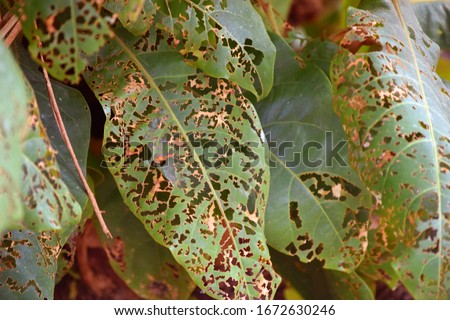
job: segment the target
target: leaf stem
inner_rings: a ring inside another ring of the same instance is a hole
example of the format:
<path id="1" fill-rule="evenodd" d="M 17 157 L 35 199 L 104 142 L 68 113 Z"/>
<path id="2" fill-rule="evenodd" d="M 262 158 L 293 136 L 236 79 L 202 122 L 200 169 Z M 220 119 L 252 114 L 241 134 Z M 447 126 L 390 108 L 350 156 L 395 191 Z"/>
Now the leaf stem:
<path id="1" fill-rule="evenodd" d="M 272 5 L 264 0 L 258 0 L 258 3 L 265 13 L 270 25 L 275 33 L 281 37 L 282 37 L 282 35 L 278 27 L 277 21 L 276 21 Z"/>
<path id="2" fill-rule="evenodd" d="M 68 149 L 73 162 L 84 187 L 93 206 L 96 215 L 103 231 L 107 237 L 112 239 L 112 236 L 104 220 L 102 214 L 105 212 L 100 209 L 93 193 L 90 188 L 79 164 L 72 146 L 63 122 L 55 97 L 48 73 L 45 67 L 43 67 L 43 71 L 46 83 L 49 98 L 51 107 L 56 120 L 57 125 L 60 133 Z M 42 62 L 44 62 L 42 55 L 41 57 Z"/>

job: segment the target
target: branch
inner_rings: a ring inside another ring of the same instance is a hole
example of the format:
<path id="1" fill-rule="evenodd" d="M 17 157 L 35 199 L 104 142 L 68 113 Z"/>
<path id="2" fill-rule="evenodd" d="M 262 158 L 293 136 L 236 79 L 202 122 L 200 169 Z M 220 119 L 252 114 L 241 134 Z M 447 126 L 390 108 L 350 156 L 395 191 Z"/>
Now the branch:
<path id="1" fill-rule="evenodd" d="M 20 32 L 21 30 L 21 25 L 18 18 L 14 15 L 6 14 L 2 21 L 6 21 L 4 25 L 0 30 L 0 39 L 5 39 L 4 41 L 7 47 L 9 47 Z"/>
<path id="2" fill-rule="evenodd" d="M 53 90 L 47 70 L 43 67 L 43 71 L 46 83 L 49 98 L 51 107 L 57 123 L 59 131 L 68 149 L 75 167 L 84 187 L 93 206 L 96 215 L 103 231 L 107 237 L 112 239 L 112 236 L 104 220 L 102 215 L 105 211 L 100 210 L 97 202 L 94 195 L 89 186 L 79 164 L 67 133 L 57 104 Z M 41 57 L 42 62 L 44 62 L 42 55 Z"/>

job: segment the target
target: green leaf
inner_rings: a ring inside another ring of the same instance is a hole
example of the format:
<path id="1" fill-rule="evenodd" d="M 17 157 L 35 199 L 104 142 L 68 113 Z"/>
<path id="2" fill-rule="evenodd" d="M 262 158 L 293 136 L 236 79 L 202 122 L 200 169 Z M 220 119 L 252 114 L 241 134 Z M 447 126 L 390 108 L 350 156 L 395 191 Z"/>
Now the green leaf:
<path id="1" fill-rule="evenodd" d="M 293 0 L 270 0 L 267 2 L 270 2 L 278 15 L 283 19 L 286 21 L 287 21 L 289 12 L 292 5 Z"/>
<path id="2" fill-rule="evenodd" d="M 371 300 L 375 299 L 373 291 L 367 282 L 356 272 L 346 273 L 338 271 L 332 270 L 324 270 L 324 274 L 328 282 L 330 290 L 333 292 L 333 296 L 337 299 L 344 300 Z"/>
<path id="3" fill-rule="evenodd" d="M 48 97 L 47 89 L 44 77 L 37 64 L 32 61 L 28 53 L 20 47 L 18 50 L 19 61 L 24 73 L 35 92 L 40 112 L 40 117 L 53 148 L 57 151 L 56 159 L 60 168 L 62 180 L 67 185 L 75 199 L 83 210 L 83 216 L 80 222 L 75 221 L 61 232 L 59 242 L 61 245 L 68 244 L 58 256 L 58 272 L 56 282 L 68 271 L 73 264 L 73 257 L 75 249 L 75 245 L 71 239 L 71 234 L 78 231 L 78 225 L 83 226 L 88 216 L 93 213 L 93 208 L 88 199 L 86 192 L 78 175 L 69 151 L 60 134 Z M 87 103 L 79 91 L 63 84 L 57 81 L 51 79 L 51 82 L 62 118 L 64 123 L 79 164 L 84 174 L 86 175 L 86 164 L 90 138 L 90 134 L 91 118 Z"/>
<path id="4" fill-rule="evenodd" d="M 450 50 L 450 1 L 422 0 L 411 0 L 413 7 L 415 13 L 424 32 L 444 50 Z"/>
<path id="5" fill-rule="evenodd" d="M 214 5 L 210 5 L 210 1 L 204 0 L 196 4 L 192 1 L 187 0 L 194 10 L 187 10 L 187 20 L 182 23 L 183 31 L 187 33 L 188 40 L 185 45 L 186 52 L 192 54 L 194 60 L 193 65 L 201 69 L 210 76 L 228 79 L 253 93 L 260 98 L 267 96 L 271 89 L 273 80 L 275 53 L 275 49 L 269 38 L 261 18 L 248 0 L 214 0 Z M 213 41 L 209 40 L 213 31 L 214 35 Z M 203 15 L 202 20 L 198 20 L 198 15 Z M 201 49 L 206 46 L 206 50 Z"/>
<path id="6" fill-rule="evenodd" d="M 259 98 L 265 97 L 271 89 L 273 80 L 275 49 L 266 31 L 263 21 L 249 0 L 134 0 L 125 4 L 114 0 L 105 3 L 105 8 L 118 15 L 119 19 L 129 31 L 136 35 L 141 35 L 151 28 L 152 24 L 173 34 L 175 44 L 182 42 L 180 50 L 190 64 L 200 69 L 212 77 L 228 79 L 254 94 Z M 151 37 L 148 41 L 154 45 L 159 39 Z M 136 12 L 135 8 L 143 8 L 140 12 Z"/>
<path id="7" fill-rule="evenodd" d="M 28 124 L 31 128 L 27 136 L 22 143 L 22 150 L 23 154 L 22 159 L 23 180 L 22 197 L 25 209 L 25 217 L 22 227 L 36 231 L 59 230 L 64 232 L 66 226 L 76 224 L 80 218 L 81 212 L 81 208 L 62 179 L 56 159 L 56 152 L 51 146 L 48 136 L 41 120 L 35 96 L 30 87 L 28 87 L 29 108 Z"/>
<path id="8" fill-rule="evenodd" d="M 7 299 L 53 299 L 54 281 L 57 268 L 57 260 L 61 247 L 55 232 L 49 231 L 37 233 L 28 230 L 22 231 L 15 230 L 6 232 L 0 235 L 0 297 L 2 300 Z"/>
<path id="9" fill-rule="evenodd" d="M 113 178 L 107 170 L 103 169 L 100 173 L 105 176 L 96 188 L 97 199 L 100 207 L 106 211 L 105 221 L 114 237 L 113 241 L 107 240 L 102 230 L 97 228 L 102 243 L 108 256 L 111 265 L 116 273 L 136 294 L 145 299 L 188 299 L 195 287 L 188 274 L 175 260 L 168 249 L 156 243 L 150 236 L 142 224 L 130 211 L 124 203 Z"/>
<path id="10" fill-rule="evenodd" d="M 52 298 L 58 257 L 61 247 L 65 240 L 61 239 L 61 235 L 77 223 L 80 213 L 80 208 L 68 191 L 66 186 L 61 182 L 53 151 L 50 147 L 43 130 L 35 104 L 31 103 L 28 121 L 32 129 L 25 142 L 24 153 L 18 165 L 23 167 L 24 175 L 22 195 L 24 210 L 26 215 L 24 224 L 32 227 L 36 230 L 58 228 L 62 231 L 8 231 L 1 234 L 0 253 L 0 298 L 5 299 L 47 299 Z"/>
<path id="11" fill-rule="evenodd" d="M 186 40 L 183 47 L 182 53 L 186 55 L 189 63 L 213 77 L 228 79 L 254 94 L 259 98 L 263 98 L 270 92 L 273 81 L 273 70 L 276 51 L 271 42 L 261 18 L 248 0 L 205 0 L 195 1 L 187 0 L 181 1 L 173 0 L 174 5 L 172 11 L 174 19 L 166 19 L 166 28 L 176 33 L 181 32 L 182 38 Z M 177 13 L 176 17 L 173 12 Z"/>
<path id="12" fill-rule="evenodd" d="M 439 48 L 423 33 L 410 5 L 405 1 L 362 1 L 364 10 L 351 10 L 349 22 L 353 24 L 341 44 L 345 48 L 336 57 L 332 66 L 333 92 L 335 99 L 335 109 L 340 117 L 350 141 L 351 162 L 377 200 L 371 228 L 375 234 L 376 243 L 371 244 L 369 255 L 380 263 L 393 262 L 401 280 L 415 298 L 450 298 L 450 239 L 448 226 L 450 218 L 450 158 L 450 98 L 447 90 L 435 71 Z"/>
<path id="13" fill-rule="evenodd" d="M 85 54 L 90 55 L 96 52 L 104 43 L 110 34 L 108 24 L 99 14 L 98 0 L 47 0 L 45 1 L 21 1 L 14 4 L 14 11 L 21 20 L 24 35 L 30 41 L 29 50 L 35 60 L 41 64 L 40 55 L 41 53 L 45 61 L 45 67 L 52 76 L 59 80 L 66 80 L 72 82 L 78 82 L 80 74 L 86 66 L 86 60 L 81 56 Z"/>
<path id="14" fill-rule="evenodd" d="M 107 117 L 104 145 L 106 163 L 115 179 L 123 198 L 132 211 L 144 224 L 147 230 L 157 242 L 169 248 L 177 261 L 185 268 L 197 285 L 213 297 L 227 299 L 250 298 L 272 298 L 280 281 L 272 268 L 263 230 L 264 212 L 268 189 L 269 172 L 265 162 L 262 130 L 254 108 L 237 87 L 225 80 L 211 78 L 186 65 L 180 53 L 169 42 L 161 41 L 157 48 L 146 46 L 147 37 L 137 38 L 122 30 L 118 30 L 115 39 L 102 50 L 92 70 L 86 74 L 86 79 L 103 103 Z"/>
<path id="15" fill-rule="evenodd" d="M 5 227 L 12 228 L 26 228 L 36 231 L 44 231 L 60 229 L 64 225 L 73 219 L 77 220 L 80 213 L 80 207 L 74 200 L 66 185 L 61 180 L 61 176 L 56 159 L 56 153 L 51 147 L 41 120 L 34 95 L 29 85 L 24 82 L 24 78 L 6 49 L 0 49 L 3 59 L 8 65 L 4 65 L 1 76 L 9 82 L 1 87 L 8 91 L 3 93 L 5 97 L 11 97 L 11 101 L 5 100 L 7 104 L 1 103 L 0 107 L 4 112 L 5 116 L 2 120 L 2 145 L 5 151 L 8 171 L 12 176 L 11 180 L 5 172 L 6 180 L 2 178 L 3 188 L 10 182 L 10 191 L 6 192 L 6 198 L 17 197 L 14 185 L 17 185 L 17 171 L 20 171 L 21 187 L 20 193 L 22 199 L 23 213 L 20 221 L 14 221 L 19 215 L 15 210 L 20 213 L 20 207 L 16 208 L 9 206 L 10 210 L 2 211 L 2 214 L 11 215 L 13 223 Z M 16 123 L 9 114 L 13 114 L 10 109 L 12 104 L 17 110 Z M 30 127 L 27 132 L 17 128 L 18 125 Z M 15 159 L 14 164 L 8 159 Z M 7 110 L 8 102 L 12 103 Z M 23 113 L 25 113 L 25 119 L 23 119 Z M 7 140 L 11 135 L 11 141 Z M 13 142 L 17 145 L 12 147 Z"/>
<path id="16" fill-rule="evenodd" d="M 335 56 L 338 50 L 338 46 L 333 42 L 326 40 L 312 40 L 314 41 L 309 41 L 300 53 L 301 58 L 305 61 L 313 64 L 317 66 L 329 77 L 330 71 L 331 59 Z"/>
<path id="17" fill-rule="evenodd" d="M 28 53 L 24 49 L 19 49 L 19 61 L 23 71 L 34 91 L 39 108 L 41 121 L 45 128 L 53 149 L 57 151 L 56 156 L 62 179 L 69 189 L 81 208 L 85 208 L 88 201 L 88 197 L 76 170 L 75 166 L 68 149 L 60 134 L 49 100 L 45 80 L 37 64 L 32 61 Z M 64 124 L 79 164 L 86 177 L 86 165 L 90 140 L 91 122 L 91 118 L 89 108 L 81 93 L 77 90 L 52 79 L 51 83 Z"/>
<path id="18" fill-rule="evenodd" d="M 397 288 L 400 282 L 399 276 L 390 261 L 380 263 L 373 259 L 374 257 L 370 256 L 366 256 L 366 258 L 358 268 L 357 271 L 361 274 L 367 278 L 371 279 L 373 281 L 377 281 L 385 283 L 388 287 L 394 290 Z M 369 239 L 369 243 L 373 243 L 370 238 Z M 369 245 L 369 251 L 373 247 Z M 371 235 L 375 234 L 372 232 L 368 234 Z"/>
<path id="19" fill-rule="evenodd" d="M 68 161 L 67 149 L 56 135 L 57 127 L 53 114 L 48 104 L 43 76 L 39 73 L 37 68 L 23 52 L 19 50 L 20 61 L 31 84 L 35 87 L 41 109 L 39 114 L 34 96 L 29 86 L 25 87 L 23 78 L 19 73 L 17 87 L 24 87 L 23 98 L 25 102 L 22 108 L 28 109 L 28 124 L 31 129 L 28 135 L 28 139 L 21 144 L 26 146 L 25 151 L 34 150 L 35 152 L 22 155 L 16 165 L 26 171 L 22 172 L 23 180 L 23 205 L 27 214 L 38 217 L 43 216 L 55 216 L 59 230 L 38 232 L 29 230 L 4 232 L 0 236 L 0 299 L 52 299 L 58 265 L 57 260 L 63 245 L 72 231 L 76 228 L 80 218 L 80 206 L 71 195 L 64 181 L 68 182 L 69 187 L 83 207 L 86 205 L 86 196 L 83 191 L 76 189 L 77 182 L 71 181 L 72 175 L 67 175 L 68 170 L 62 170 L 62 181 L 56 160 L 55 152 L 51 147 L 46 133 L 51 134 L 52 144 L 58 153 L 58 159 L 62 162 Z M 65 120 L 71 116 L 78 116 L 76 120 L 81 121 L 79 125 L 67 127 L 69 137 L 74 141 L 76 137 L 81 139 L 72 145 L 80 160 L 86 157 L 90 127 L 89 123 L 90 117 L 84 101 L 69 88 L 53 82 L 55 93 Z M 8 67 L 9 72 L 17 68 L 14 61 L 5 59 L 0 60 L 9 62 Z M 17 114 L 19 114 L 20 106 L 16 106 Z M 36 175 L 32 177 L 30 167 Z M 62 166 L 69 168 L 69 163 Z M 45 131 L 42 123 L 46 124 Z M 78 112 L 74 110 L 83 110 Z"/>
<path id="20" fill-rule="evenodd" d="M 153 22 L 154 16 L 158 9 L 158 3 L 162 2 L 159 0 L 131 0 L 127 1 L 119 0 L 107 0 L 103 5 L 104 8 L 118 15 L 118 18 L 125 28 L 136 36 L 145 34 L 150 28 Z"/>
<path id="21" fill-rule="evenodd" d="M 11 228 L 18 227 L 24 218 L 24 212 L 21 201 L 22 169 L 20 165 L 22 160 L 21 143 L 27 133 L 28 127 L 27 128 L 26 88 L 23 82 L 20 70 L 6 47 L 0 41 L 0 97 L 0 115 L 0 148 L 2 155 L 2 160 L 0 163 L 0 234 L 4 231 Z"/>
<path id="22" fill-rule="evenodd" d="M 368 284 L 357 272 L 346 273 L 338 271 L 323 269 L 319 261 L 315 260 L 307 264 L 300 262 L 297 257 L 292 257 L 276 252 L 272 252 L 275 270 L 280 273 L 287 287 L 295 289 L 303 298 L 308 300 L 353 299 L 361 300 L 365 299 L 369 300 L 374 299 L 374 295 Z"/>
<path id="23" fill-rule="evenodd" d="M 277 37 L 275 41 L 277 48 L 276 76 L 273 90 L 268 97 L 256 105 L 262 124 L 269 141 L 271 174 L 270 193 L 266 213 L 266 236 L 271 246 L 284 253 L 298 256 L 303 263 L 317 259 L 323 263 L 325 268 L 348 271 L 355 269 L 364 257 L 367 240 L 368 213 L 370 206 L 370 197 L 356 173 L 347 164 L 347 152 L 343 132 L 337 117 L 332 111 L 330 82 L 319 68 L 311 64 L 301 66 L 294 53 L 283 40 Z"/>

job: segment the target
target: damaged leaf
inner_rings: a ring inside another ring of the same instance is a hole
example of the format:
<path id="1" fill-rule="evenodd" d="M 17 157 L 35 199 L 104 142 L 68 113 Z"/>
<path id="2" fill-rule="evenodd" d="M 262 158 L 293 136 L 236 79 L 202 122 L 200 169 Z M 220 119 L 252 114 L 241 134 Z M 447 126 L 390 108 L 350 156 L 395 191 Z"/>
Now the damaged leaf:
<path id="1" fill-rule="evenodd" d="M 28 109 L 28 125 L 31 129 L 22 144 L 22 167 L 23 175 L 22 198 L 25 212 L 25 216 L 22 227 L 35 231 L 58 230 L 64 231 L 64 227 L 71 224 L 79 219 L 81 214 L 81 208 L 61 178 L 61 174 L 56 159 L 56 152 L 51 146 L 48 137 L 41 121 L 35 97 L 30 87 L 28 87 L 29 96 Z"/>
<path id="2" fill-rule="evenodd" d="M 8 231 L 0 235 L 0 299 L 4 300 L 9 299 L 53 299 L 54 281 L 57 269 L 57 260 L 61 247 L 55 232 L 49 231 L 37 233 L 28 230 L 22 231 L 17 230 L 15 231 Z"/>
<path id="3" fill-rule="evenodd" d="M 48 97 L 47 88 L 44 77 L 37 64 L 33 61 L 28 53 L 24 49 L 18 48 L 18 56 L 20 65 L 35 93 L 37 102 L 39 107 L 40 117 L 52 147 L 56 151 L 56 159 L 61 172 L 61 176 L 63 181 L 69 188 L 76 201 L 80 204 L 81 208 L 85 208 L 88 201 L 88 197 L 76 170 L 75 166 L 68 149 L 61 136 Z M 51 82 L 61 115 L 63 121 L 79 164 L 86 177 L 86 165 L 90 140 L 91 122 L 91 118 L 88 105 L 79 91 L 52 79 Z"/>
<path id="4" fill-rule="evenodd" d="M 197 1 L 186 0 L 190 6 L 183 15 L 181 22 L 183 32 L 187 34 L 187 41 L 184 46 L 184 50 L 192 64 L 211 76 L 218 78 L 224 78 L 236 83 L 243 88 L 250 91 L 260 98 L 265 97 L 271 90 L 273 79 L 273 68 L 276 51 L 264 27 L 262 20 L 251 4 L 250 0 L 219 0 L 211 1 L 207 0 Z"/>
<path id="5" fill-rule="evenodd" d="M 282 39 L 275 37 L 277 48 L 276 76 L 273 90 L 269 96 L 256 105 L 269 144 L 271 175 L 270 193 L 265 218 L 266 223 L 265 230 L 268 242 L 271 246 L 286 254 L 298 256 L 302 262 L 319 260 L 325 268 L 349 271 L 355 269 L 364 257 L 367 244 L 367 236 L 368 216 L 371 203 L 370 197 L 354 170 L 347 165 L 347 156 L 346 141 L 338 119 L 331 109 L 331 85 L 325 74 L 317 67 L 310 63 L 303 65 L 297 60 L 295 54 Z"/>
<path id="6" fill-rule="evenodd" d="M 105 6 L 118 16 L 128 30 L 135 34 L 142 34 L 143 29 L 148 30 L 152 22 L 159 28 L 166 30 L 174 36 L 173 43 L 181 45 L 180 49 L 189 64 L 199 68 L 209 76 L 227 79 L 248 90 L 260 98 L 265 97 L 271 89 L 273 80 L 273 69 L 275 57 L 275 49 L 268 35 L 261 18 L 249 0 L 156 0 L 150 1 L 136 0 L 119 6 L 116 1 L 109 1 Z M 133 17 L 133 12 L 126 10 L 132 6 L 139 8 L 144 6 L 140 13 Z M 142 30 L 136 30 L 135 23 L 130 25 L 129 20 L 143 21 Z M 149 34 L 150 41 L 154 41 L 153 34 Z M 156 12 L 154 17 L 151 17 L 152 12 Z"/>
<path id="7" fill-rule="evenodd" d="M 58 265 L 57 282 L 73 266 L 76 249 L 72 234 L 79 232 L 78 226 L 83 227 L 86 220 L 93 212 L 93 207 L 89 201 L 86 192 L 78 175 L 75 166 L 68 149 L 61 136 L 49 101 L 45 79 L 37 64 L 31 58 L 28 52 L 21 47 L 17 47 L 19 62 L 24 73 L 35 92 L 40 112 L 40 118 L 45 128 L 53 149 L 57 151 L 56 157 L 61 173 L 62 180 L 67 186 L 77 202 L 83 210 L 83 215 L 79 225 L 78 220 L 63 228 L 59 234 L 59 245 L 64 246 L 58 257 Z M 52 79 L 51 82 L 64 124 L 79 164 L 86 177 L 86 166 L 90 137 L 91 118 L 87 103 L 79 91 Z M 54 237 L 56 233 L 48 234 Z M 87 177 L 88 183 L 91 178 Z"/>
<path id="8" fill-rule="evenodd" d="M 8 79 L 18 88 L 4 93 L 5 98 L 16 90 L 26 99 L 22 99 L 12 95 L 12 106 L 16 105 L 18 111 L 16 119 L 20 120 L 22 110 L 26 111 L 25 123 L 21 124 L 20 141 L 14 140 L 8 141 L 8 136 L 17 129 L 13 123 L 9 122 L 7 115 L 2 122 L 2 142 L 6 152 L 11 148 L 11 143 L 18 143 L 13 148 L 14 152 L 20 151 L 20 155 L 15 155 L 16 161 L 9 171 L 14 174 L 15 170 L 20 170 L 21 187 L 20 193 L 23 209 L 10 207 L 18 212 L 23 211 L 22 219 L 7 227 L 10 228 L 25 228 L 37 231 L 60 230 L 62 225 L 73 219 L 77 220 L 80 213 L 80 207 L 61 178 L 61 174 L 57 163 L 55 150 L 51 147 L 48 137 L 41 121 L 39 111 L 33 91 L 20 72 L 14 73 L 13 70 L 11 78 L 5 75 L 4 79 Z M 5 49 L 1 52 L 5 62 L 14 70 L 15 63 Z M 13 195 L 15 181 L 9 179 L 6 173 L 6 182 L 11 181 L 10 191 Z M 11 212 L 13 219 L 17 214 Z M 9 89 L 9 85 L 1 88 Z M 22 128 L 28 126 L 28 131 Z M 5 114 L 11 113 L 9 109 Z M 17 103 L 26 103 L 20 105 Z"/>
<path id="9" fill-rule="evenodd" d="M 119 20 L 126 29 L 137 36 L 145 34 L 150 28 L 153 23 L 153 20 L 159 6 L 165 2 L 161 0 L 131 0 L 127 1 L 119 0 L 107 0 L 103 5 L 104 8 L 116 14 L 117 14 Z"/>
<path id="10" fill-rule="evenodd" d="M 22 205 L 26 214 L 30 216 L 22 223 L 22 227 L 32 228 L 36 231 L 28 230 L 7 231 L 0 234 L 0 299 L 52 299 L 55 283 L 55 278 L 58 267 L 57 260 L 63 245 L 79 222 L 81 212 L 79 203 L 75 201 L 70 192 L 74 191 L 83 208 L 86 204 L 86 195 L 75 187 L 77 182 L 69 184 L 70 191 L 63 181 L 70 181 L 72 176 L 61 174 L 56 163 L 56 152 L 51 146 L 46 132 L 59 135 L 52 112 L 44 95 L 46 91 L 42 75 L 26 56 L 21 54 L 20 61 L 31 84 L 35 87 L 38 100 L 41 104 L 41 110 L 37 110 L 36 100 L 30 86 L 25 85 L 23 75 L 18 75 L 21 84 L 25 89 L 24 98 L 28 98 L 24 106 L 28 113 L 27 125 L 31 128 L 25 140 L 21 145 L 23 154 L 17 163 L 22 170 L 21 178 L 23 182 L 22 199 Z M 62 104 L 63 114 L 70 115 L 72 111 L 67 109 L 82 108 L 83 112 L 77 114 L 78 120 L 89 119 L 89 114 L 82 103 L 74 99 L 71 104 Z M 85 123 L 77 127 L 69 126 L 68 133 L 73 141 L 76 134 L 81 138 L 89 134 L 89 124 Z M 57 100 L 64 101 L 72 89 L 54 83 Z M 77 142 L 74 146 L 75 152 L 81 159 L 86 156 L 88 140 Z M 58 143 L 58 139 L 53 137 L 53 143 L 61 158 L 67 157 L 67 151 L 63 145 Z M 55 221 L 55 225 L 46 225 L 45 221 Z M 15 66 L 15 61 L 10 61 L 9 67 Z M 43 128 L 43 121 L 48 127 L 48 131 Z M 2 61 L 8 61 L 5 57 Z"/>
<path id="11" fill-rule="evenodd" d="M 145 299 L 188 299 L 195 287 L 187 272 L 177 263 L 168 249 L 156 243 L 150 236 L 142 224 L 130 211 L 123 201 L 112 176 L 107 170 L 103 168 L 102 173 L 105 177 L 98 184 L 96 188 L 97 199 L 100 206 L 108 213 L 105 217 L 105 221 L 114 236 L 113 241 L 107 240 L 101 229 L 97 228 L 102 244 L 105 249 L 111 265 L 118 276 L 124 280 L 128 287 L 141 297 Z"/>
<path id="12" fill-rule="evenodd" d="M 41 64 L 40 53 L 45 61 L 45 67 L 52 76 L 59 80 L 66 80 L 73 83 L 78 82 L 80 74 L 86 66 L 86 60 L 81 56 L 85 54 L 90 55 L 96 52 L 110 35 L 108 24 L 99 14 L 101 1 L 93 0 L 48 0 L 44 1 L 15 1 L 13 11 L 21 20 L 23 32 L 29 43 L 29 50 L 35 60 Z"/>
<path id="13" fill-rule="evenodd" d="M 176 48 L 172 47 L 173 39 L 164 33 L 158 33 L 160 40 L 157 47 L 148 46 L 148 37 L 136 38 L 124 30 L 117 28 L 115 38 L 98 54 L 93 68 L 84 76 L 102 102 L 107 118 L 104 143 L 105 164 L 109 168 L 126 203 L 156 241 L 170 249 L 177 262 L 181 264 L 200 288 L 213 297 L 225 299 L 268 299 L 273 297 L 280 280 L 272 268 L 263 230 L 264 211 L 267 198 L 269 174 L 264 158 L 264 137 L 254 108 L 237 87 L 223 79 L 214 79 L 185 64 L 183 58 Z"/>
<path id="14" fill-rule="evenodd" d="M 342 48 L 332 63 L 333 93 L 335 97 L 334 106 L 341 119 L 350 142 L 350 161 L 372 193 L 377 202 L 371 226 L 375 243 L 371 243 L 369 254 L 377 263 L 385 263 L 395 257 L 394 266 L 402 282 L 416 299 L 437 298 L 448 299 L 450 295 L 450 227 L 450 99 L 448 91 L 435 71 L 439 50 L 438 46 L 423 33 L 411 7 L 407 1 L 362 1 L 363 10 L 350 9 L 349 20 L 350 29 L 341 44 Z"/>

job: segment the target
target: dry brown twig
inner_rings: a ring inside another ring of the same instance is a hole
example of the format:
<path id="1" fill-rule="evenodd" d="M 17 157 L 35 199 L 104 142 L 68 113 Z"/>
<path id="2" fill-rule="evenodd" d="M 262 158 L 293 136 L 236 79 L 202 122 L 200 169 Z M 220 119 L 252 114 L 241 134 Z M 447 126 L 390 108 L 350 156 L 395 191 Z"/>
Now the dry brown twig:
<path id="1" fill-rule="evenodd" d="M 103 231 L 107 237 L 112 239 L 112 236 L 102 216 L 104 212 L 100 209 L 93 193 L 90 188 L 79 164 L 72 146 L 63 122 L 55 97 L 48 73 L 45 67 L 43 71 L 46 83 L 49 98 L 51 107 L 55 117 L 58 127 L 60 133 L 68 149 L 78 174 L 81 180 L 91 202 L 94 208 L 95 213 L 97 217 Z M 44 64 L 45 61 L 41 55 L 41 59 Z"/>
<path id="2" fill-rule="evenodd" d="M 21 25 L 18 18 L 14 15 L 9 14 L 8 12 L 3 18 L 0 23 L 0 24 L 4 24 L 3 25 L 0 30 L 0 40 L 4 40 L 5 45 L 8 47 L 10 46 L 20 32 L 21 30 Z"/>

